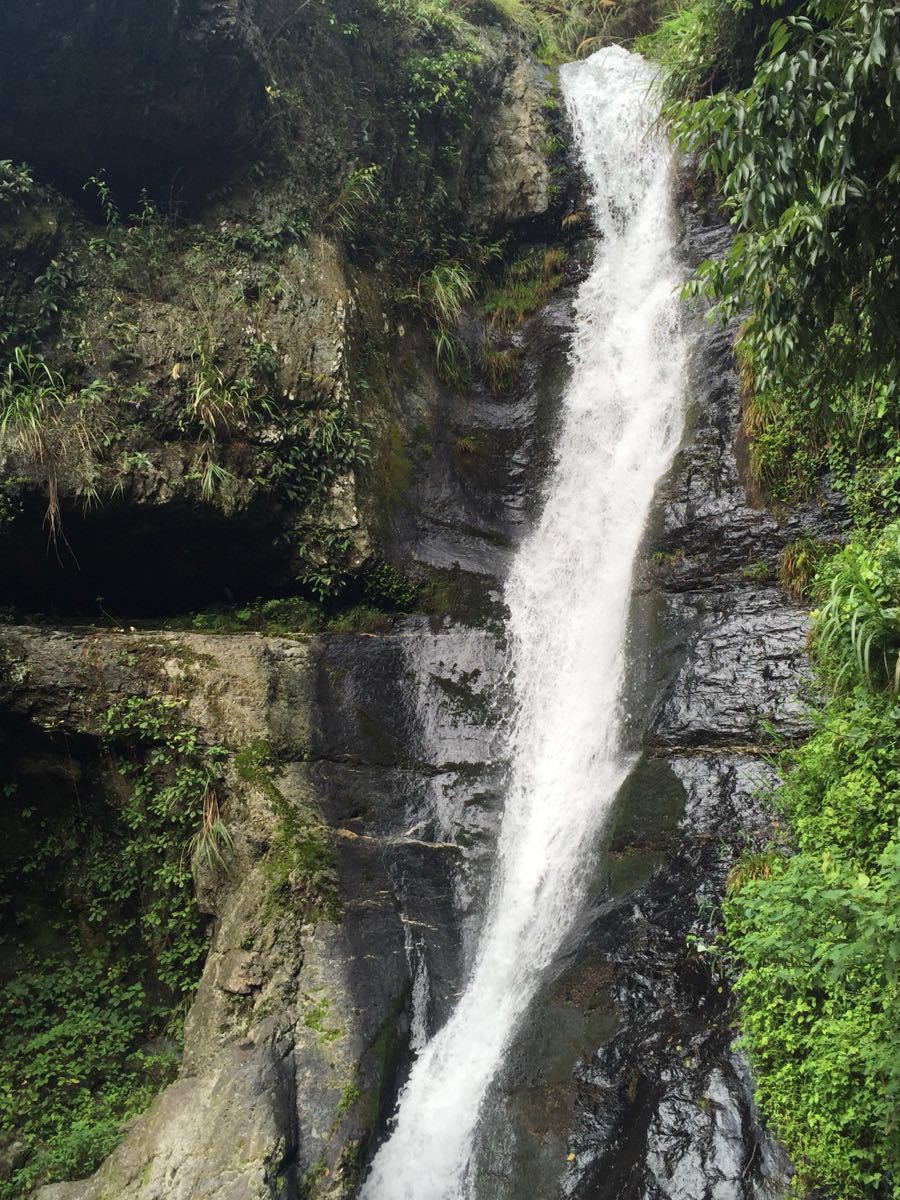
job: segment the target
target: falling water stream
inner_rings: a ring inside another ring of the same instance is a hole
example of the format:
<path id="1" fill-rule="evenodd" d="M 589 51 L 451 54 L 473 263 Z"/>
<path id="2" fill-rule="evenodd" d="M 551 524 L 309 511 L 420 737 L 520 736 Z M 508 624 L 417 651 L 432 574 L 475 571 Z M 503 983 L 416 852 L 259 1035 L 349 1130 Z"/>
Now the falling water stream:
<path id="1" fill-rule="evenodd" d="M 364 1200 L 459 1200 L 475 1195 L 471 1161 L 480 1110 L 517 1026 L 580 911 L 595 868 L 597 837 L 631 763 L 623 745 L 621 698 L 633 566 L 657 482 L 670 465 L 682 427 L 685 347 L 678 321 L 677 289 L 680 278 L 670 188 L 670 153 L 656 126 L 649 66 L 621 48 L 609 48 L 561 70 L 561 83 L 589 184 L 598 240 L 593 265 L 576 298 L 570 381 L 563 402 L 557 449 L 540 518 L 518 552 L 506 586 L 514 711 L 509 736 L 510 774 L 490 894 L 471 972 L 453 1014 L 420 1051 L 399 1100 L 394 1130 L 376 1155 L 361 1194 Z"/>

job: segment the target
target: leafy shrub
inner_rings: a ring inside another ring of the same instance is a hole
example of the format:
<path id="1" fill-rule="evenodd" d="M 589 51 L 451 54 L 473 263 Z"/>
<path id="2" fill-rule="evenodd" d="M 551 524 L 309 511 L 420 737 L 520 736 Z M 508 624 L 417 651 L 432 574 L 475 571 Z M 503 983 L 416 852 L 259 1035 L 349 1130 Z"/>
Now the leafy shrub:
<path id="1" fill-rule="evenodd" d="M 101 723 L 110 751 L 129 785 L 116 809 L 85 789 L 62 815 L 40 799 L 15 805 L 15 826 L 0 864 L 0 941 L 13 973 L 0 994 L 0 1122 L 27 1143 L 31 1157 L 0 1189 L 1 1200 L 15 1200 L 37 1184 L 90 1173 L 119 1140 L 125 1120 L 141 1111 L 174 1073 L 181 1015 L 198 979 L 206 950 L 203 921 L 194 900 L 190 848 L 221 863 L 228 853 L 228 839 L 210 801 L 218 781 L 221 750 L 201 746 L 196 730 L 181 721 L 181 706 L 173 700 L 132 698 L 107 708 Z"/>
<path id="2" fill-rule="evenodd" d="M 725 903 L 726 936 L 740 968 L 737 984 L 742 1026 L 756 1077 L 759 1103 L 788 1149 L 800 1175 L 801 1189 L 819 1185 L 837 1200 L 856 1200 L 875 1195 L 900 1196 L 900 1051 L 896 1039 L 900 1005 L 900 713 L 896 701 L 860 687 L 831 701 L 806 746 L 784 755 L 785 781 L 774 800 L 790 820 L 797 851 L 790 857 L 768 855 L 768 873 L 738 876 Z"/>
<path id="3" fill-rule="evenodd" d="M 693 291 L 713 298 L 724 320 L 751 312 L 740 338 L 761 390 L 773 382 L 802 384 L 811 378 L 838 382 L 872 377 L 896 361 L 900 286 L 896 264 L 900 233 L 893 215 L 900 195 L 900 170 L 896 164 L 893 110 L 900 101 L 900 84 L 894 66 L 900 47 L 900 7 L 867 0 L 807 0 L 795 15 L 771 21 L 767 46 L 750 84 L 741 91 L 724 90 L 703 99 L 670 101 L 665 111 L 681 148 L 696 152 L 721 189 L 738 231 L 729 253 L 700 267 Z M 845 336 L 831 340 L 830 355 L 823 355 L 823 341 L 837 327 Z M 721 10 L 747 7 L 725 2 Z"/>
<path id="4" fill-rule="evenodd" d="M 29 168 L 23 164 L 16 164 L 7 159 L 1 159 L 0 164 L 0 208 L 7 206 L 16 208 L 20 206 L 23 199 L 32 191 L 34 184 Z"/>
<path id="5" fill-rule="evenodd" d="M 386 562 L 378 562 L 371 565 L 365 573 L 363 580 L 363 591 L 368 600 L 383 609 L 387 608 L 402 611 L 408 611 L 415 605 L 419 591 L 414 583 L 403 575 L 396 567 Z"/>
<path id="6" fill-rule="evenodd" d="M 426 119 L 439 115 L 444 136 L 453 137 L 454 133 L 467 128 L 473 111 L 475 95 L 473 73 L 479 62 L 479 56 L 471 50 L 453 49 L 438 55 L 423 55 L 412 57 L 406 61 L 407 91 L 402 107 L 409 120 L 411 137 L 417 138 L 420 127 Z"/>
<path id="7" fill-rule="evenodd" d="M 876 692 L 886 690 L 900 695 L 900 523 L 887 527 L 871 546 L 855 540 L 835 556 L 821 572 L 822 587 L 827 589 L 826 600 L 817 616 L 818 651 L 837 687 L 859 682 Z"/>

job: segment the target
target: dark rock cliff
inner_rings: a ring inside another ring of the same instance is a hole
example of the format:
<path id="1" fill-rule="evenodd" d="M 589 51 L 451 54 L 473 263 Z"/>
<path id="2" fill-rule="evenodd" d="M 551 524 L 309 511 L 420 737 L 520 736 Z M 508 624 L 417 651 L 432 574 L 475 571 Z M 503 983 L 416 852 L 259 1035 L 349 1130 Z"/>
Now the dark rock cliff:
<path id="1" fill-rule="evenodd" d="M 0 43 L 4 48 L 5 67 L 0 85 L 0 142 L 6 155 L 26 161 L 65 187 L 76 190 L 102 167 L 116 186 L 136 196 L 141 188 L 194 192 L 221 181 L 234 168 L 260 131 L 265 113 L 266 53 L 263 38 L 253 19 L 253 6 L 242 0 L 152 0 L 137 7 L 104 0 L 69 5 L 63 0 L 39 0 L 30 4 L 7 4 L 0 15 Z"/>

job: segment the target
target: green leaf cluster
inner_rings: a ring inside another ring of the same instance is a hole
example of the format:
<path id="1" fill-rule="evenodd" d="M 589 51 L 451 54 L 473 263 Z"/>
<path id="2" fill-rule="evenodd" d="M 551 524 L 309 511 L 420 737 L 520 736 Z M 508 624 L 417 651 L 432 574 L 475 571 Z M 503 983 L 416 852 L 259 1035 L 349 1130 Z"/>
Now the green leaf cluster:
<path id="1" fill-rule="evenodd" d="M 798 1190 L 822 1187 L 837 1200 L 900 1195 L 900 927 L 900 711 L 897 662 L 900 651 L 900 525 L 892 525 L 879 538 L 856 539 L 822 564 L 814 586 L 824 602 L 815 616 L 814 650 L 823 689 L 832 694 L 815 716 L 815 732 L 802 747 L 786 750 L 780 759 L 785 781 L 773 800 L 790 824 L 792 846 L 772 847 L 761 870 L 746 861 L 734 871 L 724 910 L 727 942 L 739 972 L 736 985 L 745 1040 L 753 1064 L 761 1106 L 786 1145 L 798 1169 Z"/>
<path id="2" fill-rule="evenodd" d="M 798 1191 L 822 1187 L 837 1200 L 900 1195 L 900 1049 L 896 1036 L 900 1020 L 900 710 L 893 697 L 875 696 L 861 685 L 832 701 L 818 717 L 816 731 L 803 747 L 784 756 L 785 781 L 775 800 L 793 828 L 794 854 L 770 853 L 765 872 L 749 879 L 738 873 L 725 905 L 726 939 L 740 969 L 736 986 L 745 1041 L 754 1071 L 760 1106 L 786 1146 L 799 1173 Z"/>
<path id="3" fill-rule="evenodd" d="M 119 1141 L 126 1120 L 142 1110 L 177 1067 L 181 1017 L 198 980 L 206 951 L 204 923 L 194 898 L 191 851 L 204 855 L 197 835 L 218 838 L 222 819 L 211 809 L 223 751 L 202 745 L 197 730 L 183 721 L 181 705 L 175 700 L 131 697 L 108 708 L 101 718 L 108 756 L 124 782 L 115 799 L 83 784 L 62 812 L 51 800 L 26 795 L 20 804 L 13 784 L 5 800 L 15 820 L 0 861 L 0 942 L 9 971 L 0 998 L 0 1123 L 27 1145 L 28 1159 L 0 1188 L 1 1200 L 20 1198 L 39 1183 L 87 1175 Z M 220 860 L 228 846 L 214 840 Z"/>
<path id="4" fill-rule="evenodd" d="M 680 147 L 698 154 L 701 166 L 712 174 L 732 214 L 737 233 L 728 255 L 703 265 L 694 289 L 714 299 L 724 319 L 749 315 L 741 340 L 761 390 L 773 381 L 803 383 L 810 378 L 863 379 L 896 364 L 900 313 L 900 276 L 897 268 L 900 167 L 896 144 L 896 110 L 900 100 L 900 7 L 871 0 L 835 4 L 828 0 L 808 0 L 793 15 L 773 20 L 751 84 L 740 90 L 726 89 L 699 99 L 671 100 L 665 113 Z M 823 341 L 837 326 L 844 336 L 832 341 L 827 362 L 820 361 Z"/>
<path id="5" fill-rule="evenodd" d="M 900 98 L 900 6 L 880 0 L 695 0 L 680 9 L 641 45 L 663 63 L 664 115 L 680 147 L 696 156 L 701 173 L 721 194 L 736 231 L 726 255 L 702 264 L 686 293 L 710 301 L 718 318 L 741 323 L 738 349 L 742 367 L 751 473 L 774 501 L 791 501 L 809 493 L 824 470 L 847 495 L 854 520 L 871 523 L 900 511 L 900 398 L 897 385 L 900 338 L 900 221 L 900 159 L 897 154 L 896 113 Z"/>
<path id="6" fill-rule="evenodd" d="M 1 159 L 0 164 L 0 212 L 4 207 L 16 209 L 24 198 L 28 196 L 34 186 L 34 181 L 29 167 L 25 164 L 15 163 L 8 159 Z"/>
<path id="7" fill-rule="evenodd" d="M 900 696 L 900 524 L 891 524 L 878 538 L 854 541 L 828 561 L 818 575 L 819 585 L 824 592 L 824 603 L 816 616 L 818 656 L 834 685 L 839 687 L 847 679 L 859 681 L 875 693 L 887 691 Z"/>

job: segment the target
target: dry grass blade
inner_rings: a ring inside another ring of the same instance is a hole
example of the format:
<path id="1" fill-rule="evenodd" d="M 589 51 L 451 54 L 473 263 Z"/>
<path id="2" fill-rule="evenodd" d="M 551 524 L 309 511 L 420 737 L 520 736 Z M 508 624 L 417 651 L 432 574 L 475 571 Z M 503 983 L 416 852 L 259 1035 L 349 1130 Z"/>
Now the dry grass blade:
<path id="1" fill-rule="evenodd" d="M 99 380 L 78 391 L 69 390 L 62 375 L 28 349 L 20 346 L 15 349 L 13 357 L 0 378 L 0 446 L 18 452 L 38 475 L 43 475 L 48 497 L 45 522 L 54 541 L 61 531 L 60 480 L 66 469 L 80 464 L 82 470 L 92 462 L 98 450 L 97 428 L 103 427 L 103 416 L 93 405 L 107 394 L 108 386 Z"/>
<path id="2" fill-rule="evenodd" d="M 191 858 L 196 863 L 201 863 L 211 870 L 229 870 L 234 853 L 234 840 L 227 826 L 222 819 L 217 794 L 214 788 L 209 787 L 203 797 L 202 821 L 201 826 L 192 839 L 190 849 Z"/>

